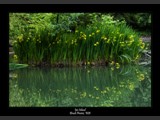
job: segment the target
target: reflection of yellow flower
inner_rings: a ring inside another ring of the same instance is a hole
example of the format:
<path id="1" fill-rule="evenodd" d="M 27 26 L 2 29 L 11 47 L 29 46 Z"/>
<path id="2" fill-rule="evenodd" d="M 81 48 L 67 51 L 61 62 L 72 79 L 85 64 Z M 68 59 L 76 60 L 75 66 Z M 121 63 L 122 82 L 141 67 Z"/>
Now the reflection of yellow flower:
<path id="1" fill-rule="evenodd" d="M 92 98 L 95 98 L 93 95 Z"/>
<path id="2" fill-rule="evenodd" d="M 57 89 L 57 92 L 61 92 L 61 90 Z"/>
<path id="3" fill-rule="evenodd" d="M 97 92 L 99 89 L 100 88 L 96 88 Z"/>
<path id="4" fill-rule="evenodd" d="M 113 71 L 114 69 L 112 66 L 111 70 Z"/>
<path id="5" fill-rule="evenodd" d="M 99 99 L 99 97 L 96 97 L 96 99 Z"/>
<path id="6" fill-rule="evenodd" d="M 107 93 L 107 91 L 105 90 L 100 92 L 103 94 Z"/>
<path id="7" fill-rule="evenodd" d="M 134 84 L 130 84 L 129 87 L 130 90 L 133 90 L 134 88 Z"/>
<path id="8" fill-rule="evenodd" d="M 111 89 L 109 87 L 105 87 L 105 89 L 109 91 Z"/>
<path id="9" fill-rule="evenodd" d="M 119 96 L 121 93 L 121 91 L 118 91 Z"/>
<path id="10" fill-rule="evenodd" d="M 120 65 L 119 63 L 116 63 L 116 68 L 119 69 Z"/>
<path id="11" fill-rule="evenodd" d="M 94 86 L 94 90 L 95 88 L 98 92 L 99 88 L 98 87 Z"/>
<path id="12" fill-rule="evenodd" d="M 87 93 L 85 92 L 84 91 L 81 95 L 82 97 L 86 97 Z"/>
<path id="13" fill-rule="evenodd" d="M 121 87 L 124 87 L 123 83 L 122 85 L 118 85 Z"/>

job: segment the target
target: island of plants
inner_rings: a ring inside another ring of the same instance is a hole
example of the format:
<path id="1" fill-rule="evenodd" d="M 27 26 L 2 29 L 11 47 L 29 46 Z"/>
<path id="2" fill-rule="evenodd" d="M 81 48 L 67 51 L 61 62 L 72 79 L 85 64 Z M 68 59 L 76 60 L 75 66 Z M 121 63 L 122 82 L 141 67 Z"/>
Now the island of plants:
<path id="1" fill-rule="evenodd" d="M 61 13 L 57 14 L 47 13 L 34 13 L 30 14 L 18 13 L 14 13 L 9 15 L 11 16 L 10 29 L 11 39 L 13 39 L 13 48 L 15 53 L 15 57 L 18 63 L 27 64 L 31 66 L 49 66 L 56 67 L 79 66 L 97 66 L 102 65 L 107 66 L 109 63 L 118 67 L 122 64 L 131 63 L 138 63 L 139 59 L 141 58 L 142 52 L 145 48 L 145 44 L 142 40 L 140 34 L 127 25 L 125 21 L 121 21 L 113 19 L 111 15 L 107 14 L 103 14 L 93 13 L 89 14 L 83 13 Z M 19 26 L 15 26 L 15 21 L 21 21 Z M 11 32 L 17 28 L 19 28 L 15 36 L 15 31 Z"/>

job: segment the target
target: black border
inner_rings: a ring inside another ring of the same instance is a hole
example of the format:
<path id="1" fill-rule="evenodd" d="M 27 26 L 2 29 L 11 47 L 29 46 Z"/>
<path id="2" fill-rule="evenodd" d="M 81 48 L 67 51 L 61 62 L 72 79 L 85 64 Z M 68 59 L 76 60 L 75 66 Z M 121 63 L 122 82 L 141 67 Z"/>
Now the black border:
<path id="1" fill-rule="evenodd" d="M 1 4 L 159 4 L 160 2 L 160 1 L 156 0 L 131 0 L 133 1 L 125 0 L 106 0 L 108 1 L 100 0 L 91 0 L 93 1 L 87 0 L 66 0 L 68 1 L 64 0 L 22 0 L 24 1 L 20 0 L 1 0 L 0 3 Z"/>
<path id="2" fill-rule="evenodd" d="M 1 69 L 0 76 L 4 75 L 3 76 L 1 80 L 0 87 L 0 93 L 1 97 L 0 102 L 0 114 L 5 115 L 14 115 L 12 116 L 18 115 L 22 116 L 27 115 L 37 115 L 41 116 L 45 115 L 66 116 L 73 116 L 69 114 L 69 113 L 75 109 L 74 107 L 64 108 L 25 108 L 21 107 L 17 108 L 10 108 L 9 105 L 9 86 L 8 73 L 9 75 L 8 68 L 9 59 L 8 50 L 8 43 L 9 29 L 8 31 L 9 25 L 9 13 L 12 12 L 150 12 L 152 15 L 152 22 L 153 28 L 152 26 L 152 107 L 148 107 L 134 108 L 136 107 L 130 108 L 98 108 L 87 107 L 87 111 L 88 111 L 92 112 L 90 116 L 112 116 L 110 115 L 117 116 L 142 116 L 159 115 L 160 111 L 160 105 L 158 101 L 160 101 L 158 96 L 159 92 L 159 82 L 158 75 L 159 74 L 155 75 L 158 71 L 154 71 L 153 69 L 157 69 L 158 70 L 159 60 L 158 55 L 159 41 L 158 43 L 160 37 L 158 33 L 160 28 L 160 22 L 159 24 L 160 19 L 159 15 L 158 10 L 160 6 L 158 5 L 109 5 L 105 4 L 103 5 L 4 5 L 0 5 L 2 9 L 1 16 L 0 26 L 0 34 L 1 32 L 0 37 L 0 59 L 1 64 L 0 69 Z M 78 116 L 80 115 L 75 115 Z"/>

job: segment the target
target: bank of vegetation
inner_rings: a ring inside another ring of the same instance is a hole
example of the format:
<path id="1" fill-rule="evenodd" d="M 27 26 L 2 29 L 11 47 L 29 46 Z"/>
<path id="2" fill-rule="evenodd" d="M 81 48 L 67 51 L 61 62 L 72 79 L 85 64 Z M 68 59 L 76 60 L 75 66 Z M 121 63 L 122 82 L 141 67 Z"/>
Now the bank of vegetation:
<path id="1" fill-rule="evenodd" d="M 151 18 L 150 14 L 146 13 L 129 14 L 129 13 L 122 14 L 108 13 L 45 13 L 10 13 L 10 40 L 13 45 L 13 49 L 15 53 L 14 58 L 17 63 L 28 64 L 34 66 L 56 66 L 60 67 L 67 66 L 81 66 L 85 65 L 89 66 L 106 65 L 110 64 L 115 65 L 130 63 L 137 63 L 141 57 L 143 50 L 147 48 L 145 44 L 141 38 L 141 34 L 136 30 L 142 30 L 146 29 L 149 30 L 151 26 Z M 11 59 L 10 62 L 14 62 Z"/>

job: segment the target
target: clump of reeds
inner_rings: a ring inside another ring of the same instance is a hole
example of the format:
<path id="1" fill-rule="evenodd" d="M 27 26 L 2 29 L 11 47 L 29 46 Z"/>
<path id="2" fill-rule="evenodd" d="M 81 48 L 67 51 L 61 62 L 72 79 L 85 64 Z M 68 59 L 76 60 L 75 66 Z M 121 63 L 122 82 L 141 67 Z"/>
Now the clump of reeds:
<path id="1" fill-rule="evenodd" d="M 105 65 L 112 61 L 120 63 L 128 63 L 137 61 L 140 57 L 140 53 L 144 48 L 144 44 L 137 33 L 129 27 L 124 23 L 116 21 L 110 18 L 103 17 L 103 21 L 98 23 L 98 22 L 91 25 L 86 28 L 80 27 L 73 32 L 58 32 L 51 26 L 39 26 L 41 27 L 35 26 L 35 31 L 31 32 L 29 28 L 25 32 L 18 36 L 15 42 L 14 47 L 15 52 L 18 57 L 20 62 L 23 63 L 34 64 L 38 65 L 44 63 L 54 65 L 62 65 L 62 66 L 66 65 L 70 66 L 71 65 L 94 65 L 98 64 L 101 65 Z M 110 20 L 111 22 L 107 22 Z"/>

